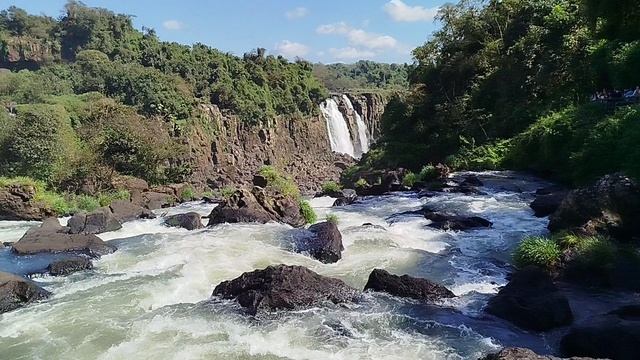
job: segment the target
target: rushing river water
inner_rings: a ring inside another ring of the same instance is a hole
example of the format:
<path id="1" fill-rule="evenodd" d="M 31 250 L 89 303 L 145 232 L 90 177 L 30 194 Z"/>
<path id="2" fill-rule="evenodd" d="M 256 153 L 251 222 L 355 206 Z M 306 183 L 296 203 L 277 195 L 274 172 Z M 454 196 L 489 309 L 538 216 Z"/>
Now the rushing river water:
<path id="1" fill-rule="evenodd" d="M 534 190 L 546 184 L 536 180 L 508 173 L 486 173 L 481 175 L 487 195 L 444 194 L 431 198 L 419 199 L 415 193 L 399 193 L 387 196 L 366 198 L 353 206 L 331 208 L 332 198 L 316 198 L 311 201 L 321 220 L 328 213 L 337 214 L 345 248 L 342 260 L 335 264 L 323 264 L 304 255 L 290 252 L 291 227 L 278 224 L 256 225 L 252 224 L 224 225 L 191 232 L 162 226 L 162 218 L 126 223 L 121 230 L 99 236 L 118 245 L 118 251 L 95 261 L 95 270 L 58 278 L 42 277 L 35 279 L 54 295 L 50 299 L 0 316 L 0 359 L 397 359 L 472 359 L 505 345 L 520 345 L 547 352 L 552 346 L 545 337 L 521 331 L 500 320 L 485 315 L 481 310 L 490 296 L 506 283 L 511 252 L 524 235 L 544 233 L 547 220 L 535 218 L 528 206 Z M 459 296 L 435 307 L 376 293 L 366 293 L 361 302 L 355 304 L 249 317 L 232 302 L 210 299 L 211 292 L 219 282 L 237 277 L 244 272 L 280 263 L 303 265 L 323 275 L 340 278 L 356 288 L 363 288 L 371 269 L 383 268 L 393 273 L 424 277 L 443 283 Z M 393 215 L 425 206 L 485 217 L 494 223 L 493 228 L 456 233 L 429 229 L 424 217 Z M 6 249 L 0 251 L 0 271 L 25 272 L 45 261 L 38 257 L 16 258 Z M 16 241 L 34 222 L 0 222 L 0 241 Z M 158 214 L 195 211 L 207 216 L 213 206 L 192 203 L 162 210 Z M 365 222 L 380 226 L 362 226 Z"/>

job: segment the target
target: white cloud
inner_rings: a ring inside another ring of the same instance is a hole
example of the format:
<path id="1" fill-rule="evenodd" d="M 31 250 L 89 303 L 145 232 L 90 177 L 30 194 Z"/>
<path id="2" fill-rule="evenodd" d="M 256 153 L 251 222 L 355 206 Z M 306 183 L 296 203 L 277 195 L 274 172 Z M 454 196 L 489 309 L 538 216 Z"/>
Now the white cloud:
<path id="1" fill-rule="evenodd" d="M 345 48 L 333 48 L 329 49 L 329 53 L 337 60 L 355 60 L 370 59 L 376 56 L 375 52 L 368 50 L 360 50 L 356 48 L 352 47 L 347 47 Z"/>
<path id="2" fill-rule="evenodd" d="M 177 20 L 167 20 L 162 23 L 162 24 L 165 29 L 175 31 L 180 30 L 184 28 L 184 24 L 181 22 Z"/>
<path id="3" fill-rule="evenodd" d="M 398 22 L 432 21 L 437 14 L 439 8 L 426 8 L 422 6 L 412 6 L 408 5 L 401 0 L 390 0 L 384 7 L 385 12 L 390 15 L 392 19 Z"/>
<path id="4" fill-rule="evenodd" d="M 303 7 L 297 7 L 297 8 L 290 10 L 285 13 L 285 16 L 289 19 L 297 19 L 302 18 L 308 15 L 309 14 L 309 10 L 307 8 Z"/>
<path id="5" fill-rule="evenodd" d="M 317 33 L 326 35 L 330 34 L 337 35 L 341 35 L 347 37 L 349 43 L 353 46 L 376 50 L 387 49 L 392 49 L 398 46 L 398 41 L 393 37 L 386 35 L 381 35 L 367 32 L 361 29 L 354 28 L 343 22 L 339 23 L 320 25 L 316 30 Z"/>
<path id="6" fill-rule="evenodd" d="M 309 47 L 303 44 L 287 40 L 283 40 L 275 45 L 274 50 L 279 54 L 284 56 L 288 58 L 303 57 L 307 55 L 310 51 Z"/>

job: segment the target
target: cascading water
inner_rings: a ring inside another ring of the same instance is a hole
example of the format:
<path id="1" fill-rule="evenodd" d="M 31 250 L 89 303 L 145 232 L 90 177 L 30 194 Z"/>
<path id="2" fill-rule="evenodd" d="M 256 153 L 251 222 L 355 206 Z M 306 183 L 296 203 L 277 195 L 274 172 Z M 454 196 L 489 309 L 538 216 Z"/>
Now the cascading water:
<path id="1" fill-rule="evenodd" d="M 360 150 L 358 155 L 361 155 L 369 151 L 369 142 L 368 129 L 366 124 L 363 120 L 361 115 L 355 110 L 348 96 L 342 95 L 343 99 L 349 110 L 353 111 L 356 120 L 358 132 L 358 136 L 360 141 Z"/>
<path id="2" fill-rule="evenodd" d="M 332 151 L 349 155 L 350 156 L 355 158 L 355 151 L 347 123 L 342 113 L 341 113 L 335 100 L 330 98 L 320 105 L 321 111 L 327 123 L 328 133 Z"/>

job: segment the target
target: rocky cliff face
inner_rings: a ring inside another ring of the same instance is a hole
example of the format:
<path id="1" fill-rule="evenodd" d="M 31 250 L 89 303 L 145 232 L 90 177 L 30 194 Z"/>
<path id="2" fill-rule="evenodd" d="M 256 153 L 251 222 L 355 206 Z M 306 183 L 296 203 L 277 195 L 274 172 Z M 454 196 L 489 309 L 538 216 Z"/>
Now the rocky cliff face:
<path id="1" fill-rule="evenodd" d="M 52 44 L 47 43 L 39 39 L 23 36 L 25 37 L 10 37 L 5 40 L 4 44 L 0 44 L 0 53 L 4 53 L 0 57 L 0 67 L 9 68 L 27 68 L 34 69 L 39 67 L 42 63 L 53 60 L 56 52 Z"/>
<path id="2" fill-rule="evenodd" d="M 252 176 L 263 165 L 273 165 L 298 183 L 302 192 L 308 194 L 318 191 L 323 182 L 331 180 L 337 181 L 342 170 L 354 163 L 354 159 L 345 155 L 333 153 L 331 149 L 326 122 L 322 115 L 302 118 L 278 117 L 268 124 L 260 125 L 250 125 L 233 115 L 223 113 L 214 105 L 204 105 L 199 108 L 200 114 L 200 124 L 195 127 L 187 140 L 190 151 L 186 160 L 195 171 L 188 180 L 196 185 L 218 188 L 228 185 L 234 186 L 251 183 Z M 373 95 L 353 95 L 354 108 L 363 115 L 363 119 L 369 128 L 373 139 L 379 134 L 379 121 L 385 105 L 383 98 Z M 357 138 L 357 133 L 351 130 L 352 138 Z M 346 114 L 345 119 L 350 117 Z"/>

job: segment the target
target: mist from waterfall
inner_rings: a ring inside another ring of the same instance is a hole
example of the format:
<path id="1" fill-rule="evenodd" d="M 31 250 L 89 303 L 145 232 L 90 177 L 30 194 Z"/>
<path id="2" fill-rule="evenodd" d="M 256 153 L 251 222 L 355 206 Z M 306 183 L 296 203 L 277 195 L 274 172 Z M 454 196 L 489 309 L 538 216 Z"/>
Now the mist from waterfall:
<path id="1" fill-rule="evenodd" d="M 352 110 L 355 115 L 358 132 L 358 136 L 360 141 L 360 146 L 361 144 L 359 155 L 369 152 L 369 147 L 368 130 L 366 124 L 363 120 L 361 115 L 355 110 L 350 100 L 346 95 L 342 95 L 343 99 L 345 102 L 349 110 Z"/>
<path id="2" fill-rule="evenodd" d="M 321 111 L 327 123 L 328 133 L 332 151 L 345 154 L 355 158 L 355 151 L 353 143 L 351 139 L 350 132 L 346 121 L 342 113 L 341 113 L 335 100 L 330 98 L 320 105 Z"/>

